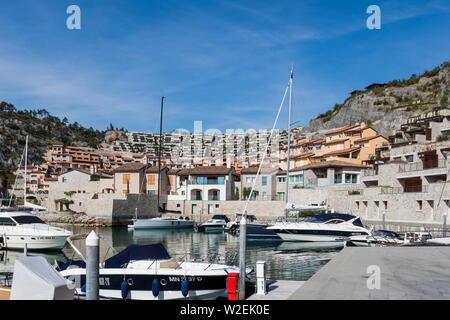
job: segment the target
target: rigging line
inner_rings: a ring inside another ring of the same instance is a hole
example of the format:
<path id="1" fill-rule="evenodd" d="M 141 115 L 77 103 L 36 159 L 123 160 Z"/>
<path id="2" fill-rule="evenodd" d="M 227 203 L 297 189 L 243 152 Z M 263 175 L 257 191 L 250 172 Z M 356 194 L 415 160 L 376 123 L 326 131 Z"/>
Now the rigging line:
<path id="1" fill-rule="evenodd" d="M 20 169 L 25 152 L 25 148 L 24 146 L 24 150 L 21 157 L 19 165 L 19 171 Z M 14 195 L 14 192 L 10 197 L 8 205 L 8 209 L 11 205 L 12 199 Z M 13 192 L 16 188 L 16 185 L 18 177 L 18 174 L 15 179 L 15 181 L 13 187 Z M 26 177 L 24 177 L 24 182 L 26 185 Z M 24 204 L 25 206 L 25 201 Z"/>
<path id="2" fill-rule="evenodd" d="M 285 92 L 274 122 L 269 138 L 269 139 L 266 145 L 265 151 L 262 158 L 254 181 L 253 180 L 252 188 L 250 192 L 249 196 L 246 201 L 243 213 L 243 217 L 245 217 L 246 219 L 247 213 L 247 209 L 249 201 L 250 200 L 254 190 L 254 188 L 256 184 L 256 179 L 259 175 L 267 153 L 267 150 L 270 144 L 274 130 L 276 125 L 284 103 L 287 93 L 289 89 L 289 84 L 288 84 L 285 90 Z"/>

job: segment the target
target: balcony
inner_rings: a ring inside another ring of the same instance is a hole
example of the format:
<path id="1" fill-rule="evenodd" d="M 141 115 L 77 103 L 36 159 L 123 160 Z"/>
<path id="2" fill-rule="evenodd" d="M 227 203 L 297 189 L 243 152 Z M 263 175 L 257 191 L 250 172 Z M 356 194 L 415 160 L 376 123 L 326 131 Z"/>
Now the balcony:
<path id="1" fill-rule="evenodd" d="M 383 194 L 390 194 L 411 193 L 424 193 L 428 192 L 428 186 L 426 185 L 411 185 L 413 186 L 399 187 L 383 187 L 380 189 L 380 193 Z"/>
<path id="2" fill-rule="evenodd" d="M 378 169 L 368 168 L 370 169 L 366 169 L 362 170 L 362 176 L 365 177 L 374 176 L 378 175 Z"/>
<path id="3" fill-rule="evenodd" d="M 403 164 L 399 166 L 399 171 L 400 173 L 405 172 L 420 171 L 429 169 L 440 168 L 446 168 L 446 160 L 444 159 L 434 159 L 432 160 L 428 160 L 420 162 L 413 163 Z"/>
<path id="4" fill-rule="evenodd" d="M 223 185 L 225 184 L 225 180 L 222 176 L 222 178 L 212 179 L 209 178 L 205 179 L 196 179 L 186 180 L 186 183 L 189 185 Z"/>

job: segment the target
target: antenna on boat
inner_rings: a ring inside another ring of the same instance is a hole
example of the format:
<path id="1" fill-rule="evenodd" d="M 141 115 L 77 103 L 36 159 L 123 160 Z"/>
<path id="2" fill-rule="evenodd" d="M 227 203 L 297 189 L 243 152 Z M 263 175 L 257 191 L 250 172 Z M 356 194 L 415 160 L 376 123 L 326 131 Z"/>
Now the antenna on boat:
<path id="1" fill-rule="evenodd" d="M 289 211 L 287 207 L 288 203 L 289 185 L 289 180 L 290 158 L 290 148 L 291 138 L 290 140 L 291 132 L 291 124 L 292 102 L 292 97 L 293 75 L 293 67 L 292 67 L 290 76 L 289 87 L 289 105 L 288 126 L 287 152 L 286 173 L 286 180 L 285 201 L 285 221 L 287 221 L 288 217 L 288 213 Z"/>
<path id="2" fill-rule="evenodd" d="M 245 257 L 246 245 L 246 230 L 247 208 L 255 187 L 256 179 L 259 175 L 267 153 L 273 134 L 287 94 L 287 92 L 291 85 L 288 85 L 285 90 L 283 98 L 279 108 L 272 128 L 270 132 L 270 135 L 265 148 L 255 179 L 254 179 L 250 193 L 246 201 L 245 205 L 240 222 L 239 230 L 240 238 L 239 261 L 240 274 L 239 279 L 239 299 L 244 301 L 245 297 L 245 287 L 246 265 Z M 291 78 L 292 76 L 292 70 L 291 72 Z"/>
<path id="3" fill-rule="evenodd" d="M 27 183 L 27 161 L 28 143 L 28 135 L 26 136 L 25 151 L 25 156 L 24 179 L 24 203 L 23 205 L 25 208 L 26 204 L 26 199 L 27 189 L 26 191 Z"/>
<path id="4" fill-rule="evenodd" d="M 162 138 L 162 128 L 163 108 L 163 102 L 165 97 L 163 95 L 161 98 L 161 105 L 160 120 L 160 124 L 159 143 L 158 162 L 158 185 L 157 204 L 157 208 L 159 214 L 160 212 L 160 188 L 161 180 L 160 176 L 161 166 Z"/>

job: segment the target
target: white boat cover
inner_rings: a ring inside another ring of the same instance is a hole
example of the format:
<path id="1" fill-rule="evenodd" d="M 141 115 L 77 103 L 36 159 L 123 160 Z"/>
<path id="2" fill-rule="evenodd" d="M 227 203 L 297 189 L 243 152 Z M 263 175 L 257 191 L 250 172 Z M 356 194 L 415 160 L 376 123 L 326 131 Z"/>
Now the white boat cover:
<path id="1" fill-rule="evenodd" d="M 48 209 L 46 208 L 45 207 L 34 204 L 27 201 L 25 201 L 24 207 L 33 209 L 34 210 L 41 210 L 45 211 Z"/>
<path id="2" fill-rule="evenodd" d="M 68 284 L 72 284 L 67 280 L 47 262 L 45 258 L 41 256 L 21 256 L 15 260 L 12 286 L 10 300 L 74 300 L 74 288 L 69 288 Z"/>
<path id="3" fill-rule="evenodd" d="M 297 205 L 292 203 L 288 203 L 286 204 L 286 208 L 287 210 L 298 211 L 324 211 L 328 210 L 327 206 L 317 206 Z"/>

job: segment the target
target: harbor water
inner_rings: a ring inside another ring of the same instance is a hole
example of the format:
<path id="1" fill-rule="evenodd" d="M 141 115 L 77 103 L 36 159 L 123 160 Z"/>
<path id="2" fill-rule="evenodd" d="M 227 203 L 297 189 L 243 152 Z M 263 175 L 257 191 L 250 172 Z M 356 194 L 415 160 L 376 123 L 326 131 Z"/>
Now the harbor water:
<path id="1" fill-rule="evenodd" d="M 131 244 L 147 244 L 162 243 L 172 257 L 180 261 L 201 261 L 218 262 L 233 265 L 239 265 L 238 257 L 239 249 L 239 237 L 226 233 L 204 233 L 191 230 L 180 231 L 170 230 L 135 230 L 125 227 L 101 228 L 75 227 L 71 225 L 59 225 L 78 234 L 86 234 L 94 230 L 100 235 L 117 251 L 121 251 Z M 341 248 L 326 248 L 311 247 L 310 243 L 274 241 L 248 241 L 246 260 L 248 268 L 256 268 L 256 261 L 266 261 L 266 273 L 268 279 L 279 280 L 279 279 L 304 281 L 308 279 L 339 252 Z M 56 260 L 63 261 L 69 259 L 81 259 L 68 244 L 61 252 L 29 252 L 29 254 L 43 255 L 52 265 Z M 0 272 L 4 274 L 14 271 L 14 259 L 24 253 L 17 251 L 0 251 Z M 115 253 L 105 242 L 101 240 L 100 255 L 100 261 L 104 261 Z M 73 242 L 84 255 L 85 249 L 84 241 L 79 240 Z"/>

